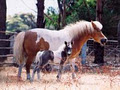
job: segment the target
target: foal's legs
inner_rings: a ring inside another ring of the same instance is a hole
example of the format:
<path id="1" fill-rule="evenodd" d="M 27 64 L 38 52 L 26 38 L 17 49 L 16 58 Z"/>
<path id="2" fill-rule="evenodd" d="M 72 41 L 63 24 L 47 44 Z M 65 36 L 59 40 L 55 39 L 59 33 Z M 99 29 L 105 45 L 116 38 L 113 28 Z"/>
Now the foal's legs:
<path id="1" fill-rule="evenodd" d="M 37 73 L 38 80 L 40 80 L 40 70 L 41 70 L 38 66 Z"/>
<path id="2" fill-rule="evenodd" d="M 75 74 L 75 63 L 73 62 L 69 63 L 71 64 L 72 75 L 72 79 L 75 79 L 76 75 Z M 60 81 L 62 75 L 63 65 L 60 65 L 60 66 L 57 77 L 57 81 Z"/>
<path id="3" fill-rule="evenodd" d="M 75 79 L 76 75 L 75 74 L 75 60 L 76 58 L 73 59 L 69 61 L 71 62 L 69 62 L 71 65 L 72 75 L 72 79 Z M 67 63 L 65 60 L 61 65 L 60 63 L 60 68 L 58 72 L 57 79 L 59 82 L 60 80 L 63 68 L 63 65 L 64 67 Z"/>
<path id="4" fill-rule="evenodd" d="M 57 81 L 60 81 L 62 73 L 63 67 L 63 65 L 61 65 L 60 64 L 58 73 L 57 77 Z"/>
<path id="5" fill-rule="evenodd" d="M 71 62 L 71 66 L 72 74 L 72 79 L 75 79 L 76 76 L 75 71 L 75 63 L 73 62 Z"/>
<path id="6" fill-rule="evenodd" d="M 40 67 L 39 66 L 35 66 L 33 70 L 31 82 L 32 81 L 34 80 L 34 76 L 37 70 L 38 81 L 39 79 L 40 81 Z"/>
<path id="7" fill-rule="evenodd" d="M 35 66 L 33 70 L 31 82 L 32 81 L 34 80 L 34 76 L 37 70 L 37 66 Z"/>
<path id="8" fill-rule="evenodd" d="M 59 69 L 57 77 L 57 81 L 60 81 L 62 73 L 63 67 L 64 62 L 66 61 L 66 57 L 63 57 L 60 63 Z"/>
<path id="9" fill-rule="evenodd" d="M 75 79 L 76 78 L 75 69 L 75 62 L 76 58 L 74 58 L 70 60 L 69 61 L 72 72 L 72 79 Z"/>

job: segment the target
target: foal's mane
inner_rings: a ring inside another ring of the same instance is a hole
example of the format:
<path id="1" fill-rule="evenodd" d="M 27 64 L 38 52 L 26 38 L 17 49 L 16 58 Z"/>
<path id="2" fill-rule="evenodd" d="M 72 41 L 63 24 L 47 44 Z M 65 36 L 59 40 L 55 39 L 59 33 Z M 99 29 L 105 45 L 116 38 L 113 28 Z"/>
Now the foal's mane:
<path id="1" fill-rule="evenodd" d="M 67 25 L 64 29 L 64 30 L 68 30 L 69 33 L 71 37 L 73 37 L 77 35 L 80 35 L 87 32 L 88 33 L 94 32 L 92 31 L 94 30 L 91 23 L 91 22 L 86 21 L 82 20 L 80 21 L 79 21 L 75 23 Z"/>

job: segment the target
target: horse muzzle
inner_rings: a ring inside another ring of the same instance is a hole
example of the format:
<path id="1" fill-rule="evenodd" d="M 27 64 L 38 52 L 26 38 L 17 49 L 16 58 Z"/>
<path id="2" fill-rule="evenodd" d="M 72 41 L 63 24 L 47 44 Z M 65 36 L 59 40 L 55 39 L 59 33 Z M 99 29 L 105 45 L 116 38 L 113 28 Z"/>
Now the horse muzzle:
<path id="1" fill-rule="evenodd" d="M 102 45 L 105 45 L 107 43 L 107 39 L 101 39 L 100 41 Z"/>
<path id="2" fill-rule="evenodd" d="M 71 56 L 72 51 L 70 48 L 67 52 L 68 57 L 70 54 Z"/>

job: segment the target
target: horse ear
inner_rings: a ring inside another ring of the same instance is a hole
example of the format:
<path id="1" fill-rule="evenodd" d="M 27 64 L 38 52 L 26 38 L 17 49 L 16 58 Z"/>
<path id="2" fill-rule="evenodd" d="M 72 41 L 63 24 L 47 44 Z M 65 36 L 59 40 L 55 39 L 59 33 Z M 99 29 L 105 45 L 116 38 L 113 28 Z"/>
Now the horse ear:
<path id="1" fill-rule="evenodd" d="M 73 40 L 71 43 L 72 46 L 73 42 Z"/>
<path id="2" fill-rule="evenodd" d="M 67 42 L 66 41 L 64 42 L 67 47 Z"/>
<path id="3" fill-rule="evenodd" d="M 92 20 L 91 23 L 94 29 L 97 30 L 98 30 L 98 28 L 94 22 Z"/>

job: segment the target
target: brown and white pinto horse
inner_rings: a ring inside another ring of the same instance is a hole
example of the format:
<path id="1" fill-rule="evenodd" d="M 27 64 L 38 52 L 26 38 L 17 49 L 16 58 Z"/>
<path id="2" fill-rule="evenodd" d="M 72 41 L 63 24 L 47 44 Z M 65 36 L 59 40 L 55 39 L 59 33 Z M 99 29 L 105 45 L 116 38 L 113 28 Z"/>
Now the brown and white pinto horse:
<path id="1" fill-rule="evenodd" d="M 69 57 L 69 61 L 72 62 L 73 58 L 76 58 L 80 52 L 81 48 L 86 41 L 91 38 L 95 39 L 94 40 L 102 45 L 104 45 L 106 43 L 107 39 L 104 35 L 101 30 L 103 26 L 102 25 L 100 22 L 96 21 L 90 21 L 92 22 L 84 21 L 80 21 L 73 24 L 71 24 L 67 26 L 63 29 L 58 31 L 54 30 L 50 30 L 39 28 L 33 29 L 25 32 L 21 32 L 16 36 L 14 46 L 14 56 L 16 60 L 19 64 L 20 65 L 19 68 L 18 75 L 20 78 L 21 74 L 23 62 L 24 63 L 26 64 L 27 78 L 28 79 L 30 80 L 30 67 L 32 63 L 33 62 L 37 52 L 41 50 L 48 50 L 48 49 L 52 50 L 56 50 L 66 41 L 68 42 L 73 41 L 72 50 L 72 52 L 70 56 Z"/>

